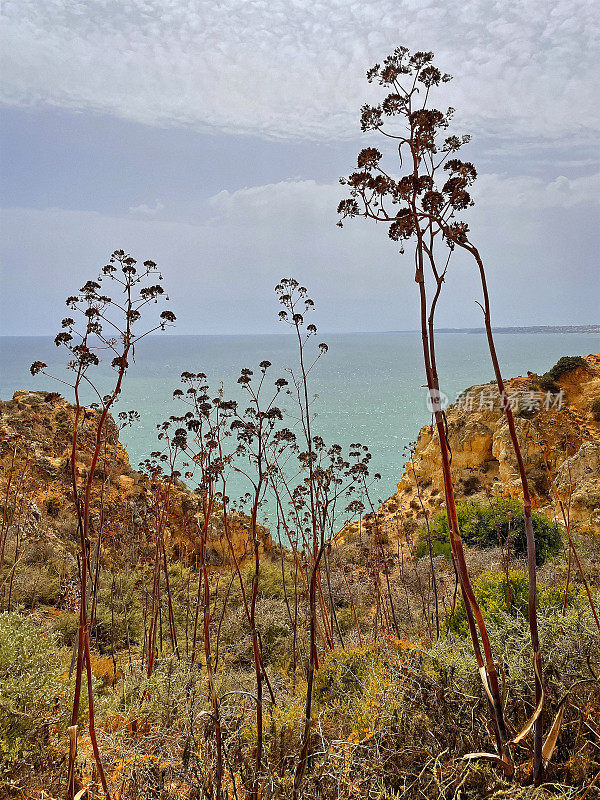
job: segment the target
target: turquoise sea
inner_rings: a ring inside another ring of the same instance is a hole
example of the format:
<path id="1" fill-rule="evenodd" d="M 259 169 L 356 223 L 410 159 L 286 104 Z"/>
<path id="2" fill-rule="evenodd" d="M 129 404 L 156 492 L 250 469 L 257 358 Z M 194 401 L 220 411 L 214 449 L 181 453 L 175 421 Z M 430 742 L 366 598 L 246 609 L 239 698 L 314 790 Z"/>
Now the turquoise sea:
<path id="1" fill-rule="evenodd" d="M 416 333 L 318 334 L 318 340 L 327 342 L 329 349 L 310 374 L 315 419 L 312 426 L 328 442 L 346 446 L 355 441 L 368 445 L 372 453 L 372 470 L 382 474 L 377 490 L 379 499 L 392 495 L 406 459 L 404 449 L 430 419 L 425 402 L 424 375 L 419 337 Z M 297 362 L 295 338 L 287 335 L 202 336 L 151 336 L 138 344 L 134 362 L 127 376 L 118 410 L 136 409 L 141 413 L 139 423 L 121 433 L 134 467 L 156 447 L 156 425 L 173 414 L 184 413 L 172 397 L 182 371 L 205 372 L 215 390 L 222 380 L 226 397 L 244 398 L 237 381 L 242 366 L 256 370 L 263 359 L 273 362 L 268 375 L 272 382 Z M 529 371 L 546 372 L 562 355 L 583 355 L 600 350 L 598 335 L 573 333 L 513 334 L 495 336 L 504 376 L 509 377 Z M 0 398 L 7 399 L 18 389 L 47 389 L 68 395 L 67 389 L 43 376 L 32 378 L 28 366 L 35 360 L 45 361 L 51 370 L 64 377 L 65 350 L 55 347 L 50 337 L 0 337 Z M 439 333 L 436 341 L 442 388 L 452 401 L 466 387 L 493 379 L 484 335 L 467 333 Z M 98 370 L 100 386 L 111 370 L 101 366 Z M 293 401 L 288 397 L 279 404 L 293 410 Z"/>

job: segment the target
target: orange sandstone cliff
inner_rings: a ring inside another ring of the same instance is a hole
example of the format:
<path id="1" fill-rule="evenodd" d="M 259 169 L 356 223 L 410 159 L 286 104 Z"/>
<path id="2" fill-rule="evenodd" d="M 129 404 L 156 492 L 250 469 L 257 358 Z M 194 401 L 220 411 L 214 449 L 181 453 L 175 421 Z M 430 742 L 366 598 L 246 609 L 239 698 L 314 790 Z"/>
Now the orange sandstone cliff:
<path id="1" fill-rule="evenodd" d="M 543 390 L 544 381 L 534 374 L 505 381 L 511 398 L 519 440 L 524 458 L 534 507 L 562 523 L 567 519 L 573 530 L 586 529 L 600 533 L 600 413 L 592 411 L 592 403 L 600 397 L 600 353 L 585 357 L 585 363 L 561 374 L 551 394 Z M 521 484 L 505 417 L 500 406 L 496 382 L 469 388 L 446 411 L 449 441 L 452 452 L 452 474 L 458 499 L 484 500 L 494 496 L 522 498 Z M 424 523 L 424 512 L 433 513 L 445 507 L 436 431 L 429 424 L 419 431 L 412 461 L 407 462 L 396 492 L 377 510 L 379 524 L 390 538 L 396 538 Z"/>
<path id="2" fill-rule="evenodd" d="M 76 551 L 76 532 L 70 465 L 74 407 L 57 393 L 24 390 L 15 392 L 12 400 L 0 401 L 0 494 L 6 494 L 8 480 L 11 509 L 2 509 L 4 524 L 18 524 L 24 537 L 36 537 L 48 541 L 66 556 L 72 558 Z M 92 533 L 98 530 L 102 514 L 103 544 L 109 559 L 117 563 L 129 547 L 140 548 L 143 556 L 145 543 L 150 557 L 156 492 L 149 478 L 131 467 L 127 452 L 119 440 L 119 429 L 113 418 L 108 416 L 104 431 L 106 443 L 101 452 L 92 489 Z M 176 480 L 172 489 L 165 538 L 174 556 L 192 558 L 199 545 L 198 497 L 183 483 Z M 79 481 L 84 479 L 90 464 L 97 410 L 86 409 L 79 431 L 80 451 L 76 469 Z M 214 513 L 209 532 L 208 558 L 217 565 L 228 558 L 228 546 L 219 513 Z M 230 515 L 230 532 L 237 555 L 243 560 L 250 551 L 247 519 L 242 515 Z M 270 550 L 271 540 L 267 529 L 261 528 L 262 547 Z"/>

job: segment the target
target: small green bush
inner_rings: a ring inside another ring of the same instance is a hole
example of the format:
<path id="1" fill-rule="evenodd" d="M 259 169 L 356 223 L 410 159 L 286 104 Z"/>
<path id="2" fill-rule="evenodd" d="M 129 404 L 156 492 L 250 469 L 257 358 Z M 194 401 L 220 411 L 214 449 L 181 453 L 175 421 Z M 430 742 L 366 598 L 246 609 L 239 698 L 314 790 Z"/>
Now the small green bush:
<path id="1" fill-rule="evenodd" d="M 336 608 L 336 615 L 338 623 L 343 632 L 355 630 L 356 622 L 353 610 L 351 606 Z M 365 617 L 366 611 L 363 605 L 356 609 L 357 618 L 360 620 Z"/>
<path id="2" fill-rule="evenodd" d="M 58 642 L 64 646 L 71 646 L 73 643 L 78 632 L 79 615 L 75 613 L 67 611 L 63 611 L 57 616 L 52 619 L 51 625 L 52 631 Z"/>
<path id="3" fill-rule="evenodd" d="M 21 606 L 28 609 L 33 609 L 40 605 L 55 605 L 58 601 L 60 589 L 60 578 L 56 571 L 50 566 L 42 566 L 38 564 L 21 563 L 16 566 L 13 582 L 12 593 L 12 601 L 15 606 Z"/>
<path id="4" fill-rule="evenodd" d="M 538 381 L 539 388 L 543 391 L 547 392 L 556 393 L 560 391 L 560 388 L 556 382 L 551 378 L 549 373 L 545 373 L 538 377 Z"/>
<path id="5" fill-rule="evenodd" d="M 503 616 L 507 614 L 514 616 L 520 614 L 525 617 L 528 612 L 528 574 L 522 570 L 509 570 L 507 590 L 507 577 L 504 572 L 492 571 L 482 573 L 473 583 L 474 592 L 485 619 L 497 625 L 502 624 Z M 564 587 L 537 584 L 537 608 L 547 614 L 561 609 L 564 599 Z M 457 604 L 455 611 L 448 621 L 447 626 L 450 631 L 464 635 L 468 635 L 468 627 L 464 605 L 461 599 Z M 577 592 L 570 587 L 567 594 L 567 606 L 571 606 L 576 602 Z"/>
<path id="6" fill-rule="evenodd" d="M 562 375 L 580 366 L 585 366 L 588 364 L 582 356 L 562 356 L 559 360 L 546 374 L 554 381 L 558 380 Z"/>
<path id="7" fill-rule="evenodd" d="M 447 518 L 445 512 L 441 512 L 434 519 L 430 526 L 431 548 L 431 555 L 435 557 L 440 555 L 449 560 L 451 556 L 451 547 L 447 525 Z M 429 544 L 426 526 L 418 529 L 416 536 L 415 556 L 420 558 L 426 555 L 429 556 Z"/>
<path id="8" fill-rule="evenodd" d="M 506 544 L 509 540 L 514 553 L 519 556 L 526 554 L 527 550 L 523 505 L 514 499 L 499 498 L 489 505 L 470 502 L 457 503 L 457 514 L 460 531 L 464 542 L 469 545 L 483 547 L 492 547 Z M 532 521 L 536 546 L 536 562 L 538 566 L 559 552 L 561 539 L 559 526 L 539 513 L 533 512 Z M 440 512 L 430 524 L 431 539 L 433 555 L 450 556 L 450 542 L 446 512 Z M 416 546 L 416 557 L 423 557 L 429 553 L 426 528 L 420 528 L 417 533 Z"/>
<path id="9" fill-rule="evenodd" d="M 258 595 L 267 598 L 275 598 L 282 599 L 285 595 L 281 564 L 280 562 L 273 562 L 264 560 L 260 565 L 258 588 Z M 251 590 L 252 583 L 254 572 L 254 564 L 250 563 L 242 569 L 242 573 L 247 590 Z M 293 569 L 291 569 L 289 564 L 284 564 L 284 568 L 286 572 L 286 585 L 288 593 L 293 585 Z"/>
<path id="10" fill-rule="evenodd" d="M 142 608 L 139 603 L 139 591 L 136 584 L 140 578 L 140 574 L 134 571 L 130 573 L 118 572 L 111 574 L 107 572 L 101 575 L 96 607 L 96 617 L 92 632 L 94 643 L 101 654 L 110 653 L 114 650 L 126 649 L 128 642 L 127 631 L 129 635 L 129 641 L 132 645 L 138 642 L 143 635 Z M 175 605 L 176 623 L 182 609 L 182 603 L 178 601 Z M 171 587 L 175 596 L 177 587 L 172 579 Z M 173 571 L 169 575 L 173 579 Z"/>
<path id="11" fill-rule="evenodd" d="M 61 717 L 66 700 L 66 686 L 59 679 L 60 667 L 59 651 L 36 625 L 16 613 L 5 613 L 0 615 L 0 763 L 9 766 L 20 761 L 23 757 L 42 746 L 49 735 L 49 726 L 56 723 Z"/>
<path id="12" fill-rule="evenodd" d="M 559 392 L 560 388 L 556 382 L 562 375 L 580 366 L 585 366 L 588 364 L 582 356 L 562 356 L 559 360 L 550 370 L 538 377 L 537 381 L 540 389 L 543 391 L 555 393 Z"/>
<path id="13" fill-rule="evenodd" d="M 171 728 L 181 724 L 183 715 L 188 715 L 190 699 L 198 702 L 200 711 L 208 706 L 206 673 L 189 669 L 189 664 L 177 660 L 174 656 L 159 658 L 150 679 L 143 672 L 124 676 L 124 684 L 121 690 L 126 701 L 123 706 L 132 705 L 141 712 L 143 716 L 164 728 Z"/>
<path id="14" fill-rule="evenodd" d="M 367 691 L 372 681 L 383 674 L 393 666 L 399 666 L 410 645 L 399 641 L 387 641 L 379 643 L 374 642 L 363 646 L 355 646 L 342 650 L 337 650 L 326 658 L 315 676 L 313 697 L 316 709 L 322 710 L 327 709 L 330 713 L 333 709 L 349 711 L 351 709 L 355 712 L 361 698 Z"/>

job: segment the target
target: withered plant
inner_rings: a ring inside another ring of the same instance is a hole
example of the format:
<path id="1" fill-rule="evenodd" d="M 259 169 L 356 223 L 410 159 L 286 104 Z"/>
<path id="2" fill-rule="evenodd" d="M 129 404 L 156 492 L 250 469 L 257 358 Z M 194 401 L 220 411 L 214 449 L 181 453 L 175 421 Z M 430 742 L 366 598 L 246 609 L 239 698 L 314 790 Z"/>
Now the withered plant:
<path id="1" fill-rule="evenodd" d="M 215 683 L 219 646 L 219 628 L 214 645 L 211 639 L 211 589 L 208 554 L 209 536 L 222 509 L 225 520 L 224 528 L 228 531 L 226 507 L 223 503 L 221 490 L 225 480 L 224 471 L 230 457 L 224 453 L 223 444 L 226 437 L 231 435 L 229 424 L 236 409 L 235 402 L 224 400 L 221 390 L 214 399 L 210 397 L 205 373 L 183 372 L 181 378 L 186 390 L 178 389 L 173 394 L 189 407 L 184 415 L 171 417 L 170 426 L 177 426 L 173 439 L 181 450 L 185 479 L 192 482 L 198 499 L 199 522 L 198 583 L 190 662 L 192 666 L 196 663 L 199 615 L 202 608 L 201 636 L 203 644 L 205 666 L 208 682 L 216 751 L 214 790 L 215 800 L 221 800 L 224 767 L 223 740 L 221 728 L 220 700 Z M 243 589 L 239 563 L 235 561 L 236 571 Z M 226 611 L 227 597 L 223 604 L 223 616 Z M 234 576 L 232 571 L 230 587 Z"/>
<path id="2" fill-rule="evenodd" d="M 456 216 L 473 204 L 469 190 L 477 175 L 474 165 L 455 156 L 471 137 L 448 134 L 454 109 L 440 110 L 429 105 L 430 95 L 452 78 L 433 65 L 433 54 L 428 52 L 410 53 L 406 47 L 398 47 L 390 56 L 367 72 L 367 81 L 379 83 L 388 93 L 379 105 L 364 105 L 361 111 L 361 129 L 377 132 L 394 144 L 396 164 L 389 169 L 383 167 L 384 155 L 376 148 L 368 147 L 359 152 L 356 171 L 340 182 L 349 188 L 349 197 L 339 204 L 340 219 L 362 216 L 387 225 L 389 238 L 401 244 L 401 253 L 410 242 L 419 296 L 422 344 L 427 385 L 438 437 L 452 553 L 465 605 L 473 644 L 486 694 L 492 707 L 497 753 L 481 755 L 497 762 L 508 776 L 514 772 L 514 759 L 510 748 L 520 743 L 534 727 L 534 753 L 533 774 L 536 785 L 542 780 L 543 764 L 548 760 L 548 748 L 543 754 L 542 721 L 543 694 L 541 653 L 537 628 L 535 542 L 531 518 L 531 498 L 512 411 L 501 375 L 491 327 L 490 304 L 485 271 L 481 255 L 470 239 L 468 224 Z M 450 465 L 451 457 L 440 393 L 435 347 L 435 312 L 452 255 L 458 247 L 474 257 L 480 278 L 485 330 L 502 406 L 516 458 L 523 491 L 529 578 L 529 623 L 534 664 L 535 708 L 533 715 L 517 734 L 510 735 L 505 721 L 497 671 L 485 623 L 471 585 L 458 524 Z"/>
<path id="3" fill-rule="evenodd" d="M 151 452 L 149 459 L 142 462 L 141 467 L 149 479 L 150 499 L 150 513 L 147 520 L 147 527 L 152 530 L 154 541 L 154 562 L 151 601 L 150 621 L 145 649 L 146 671 L 148 678 L 152 675 L 158 650 L 162 651 L 162 604 L 161 575 L 164 575 L 170 640 L 172 652 L 179 661 L 180 656 L 169 575 L 167 549 L 165 543 L 166 533 L 172 508 L 172 499 L 174 482 L 180 475 L 175 465 L 182 444 L 178 435 L 170 436 L 169 421 L 158 426 L 159 430 L 158 439 L 166 443 L 163 450 Z"/>
<path id="4" fill-rule="evenodd" d="M 172 311 L 162 311 L 156 323 L 140 332 L 138 324 L 146 307 L 158 301 L 164 293 L 162 278 L 154 261 L 145 261 L 141 270 L 136 269 L 136 260 L 122 250 L 116 250 L 96 280 L 88 280 L 77 294 L 68 297 L 66 303 L 73 315 L 62 320 L 62 329 L 55 338 L 55 345 L 66 348 L 69 354 L 67 367 L 73 379 L 62 379 L 50 374 L 44 361 L 35 361 L 31 367 L 32 376 L 40 373 L 56 379 L 73 391 L 75 409 L 69 463 L 72 487 L 72 498 L 79 540 L 80 600 L 74 698 L 71 718 L 68 775 L 68 797 L 72 799 L 74 792 L 76 742 L 83 668 L 86 672 L 89 719 L 89 732 L 99 777 L 106 797 L 111 797 L 98 747 L 95 729 L 88 605 L 90 588 L 95 580 L 91 570 L 93 494 L 94 480 L 106 433 L 107 417 L 121 394 L 123 382 L 139 341 L 153 332 L 163 330 L 176 319 Z M 112 380 L 104 379 L 93 371 L 107 357 L 114 372 Z M 94 401 L 87 408 L 82 401 L 82 392 L 93 397 Z M 112 297 L 102 291 L 103 280 L 110 286 Z M 87 456 L 90 466 L 81 467 Z"/>
<path id="5" fill-rule="evenodd" d="M 249 368 L 242 368 L 238 382 L 249 398 L 249 404 L 243 411 L 235 401 L 224 400 L 222 388 L 212 395 L 204 373 L 184 372 L 181 377 L 186 390 L 176 389 L 173 395 L 189 408 L 184 415 L 171 417 L 162 427 L 171 452 L 177 447 L 176 459 L 183 460 L 184 478 L 192 483 L 197 498 L 199 515 L 198 588 L 190 664 L 197 663 L 196 651 L 199 615 L 202 609 L 202 638 L 215 737 L 216 763 L 214 784 L 208 781 L 216 799 L 221 797 L 225 760 L 221 727 L 220 700 L 215 683 L 215 672 L 218 659 L 220 625 L 213 643 L 211 629 L 211 572 L 208 554 L 209 537 L 219 521 L 226 540 L 231 572 L 229 586 L 237 578 L 244 612 L 251 639 L 256 692 L 253 698 L 256 718 L 256 741 L 253 776 L 247 789 L 252 799 L 262 795 L 264 735 L 263 730 L 265 685 L 269 693 L 271 705 L 275 703 L 275 698 L 264 664 L 257 615 L 257 611 L 263 531 L 258 519 L 270 486 L 270 475 L 276 467 L 277 458 L 288 445 L 288 437 L 280 432 L 283 414 L 275 402 L 288 382 L 281 377 L 272 384 L 267 383 L 267 373 L 271 363 L 265 360 L 260 363 L 258 376 Z M 248 511 L 243 523 L 247 539 L 247 552 L 253 563 L 252 581 L 249 591 L 240 565 L 246 549 L 241 553 L 234 537 L 242 518 L 230 510 L 226 477 L 234 470 L 250 486 L 239 507 Z M 221 618 L 225 615 L 228 591 L 223 606 Z"/>
<path id="6" fill-rule="evenodd" d="M 344 647 L 330 580 L 328 555 L 343 523 L 364 508 L 365 492 L 369 485 L 369 448 L 354 443 L 345 457 L 339 445 L 326 446 L 324 440 L 313 432 L 309 375 L 328 346 L 306 347 L 317 331 L 314 324 L 305 325 L 304 316 L 313 306 L 305 288 L 293 279 L 285 279 L 275 288 L 283 308 L 279 318 L 290 324 L 298 344 L 298 365 L 288 369 L 289 378 L 268 379 L 271 362 L 263 359 L 257 371 L 243 367 L 238 382 L 248 402 L 225 401 L 222 388 L 211 393 L 205 374 L 185 372 L 173 396 L 188 409 L 159 426 L 163 450 L 152 453 L 149 463 L 162 481 L 183 478 L 193 490 L 197 505 L 197 557 L 198 581 L 190 663 L 207 672 L 211 725 L 206 729 L 214 742 L 214 771 L 205 768 L 203 789 L 216 798 L 223 796 L 226 767 L 236 792 L 237 778 L 229 757 L 233 742 L 224 703 L 234 696 L 246 697 L 254 704 L 256 731 L 252 770 L 239 770 L 240 789 L 253 799 L 263 796 L 270 779 L 270 764 L 265 762 L 265 690 L 271 709 L 277 701 L 264 662 L 258 606 L 265 529 L 258 520 L 265 509 L 276 512 L 280 533 L 285 537 L 294 565 L 294 580 L 288 587 L 283 549 L 281 554 L 283 591 L 293 637 L 293 665 L 303 664 L 307 683 L 299 753 L 295 764 L 294 795 L 298 797 L 308 765 L 313 757 L 311 745 L 313 683 L 323 652 L 334 650 L 336 636 Z M 242 611 L 250 635 L 255 692 L 233 691 L 220 695 L 215 678 L 218 666 L 219 638 L 231 585 L 237 579 Z M 226 542 L 228 562 L 212 567 L 208 549 L 216 530 Z M 230 502 L 228 480 L 234 472 L 249 488 L 239 502 Z M 220 617 L 217 621 L 218 587 L 221 577 L 229 575 Z M 304 619 L 308 624 L 307 652 L 303 652 L 304 637 L 298 629 Z M 203 640 L 203 664 L 198 657 L 197 641 Z M 285 397 L 292 407 L 283 409 L 280 402 Z M 244 560 L 250 560 L 250 585 Z"/>
<path id="7" fill-rule="evenodd" d="M 270 484 L 269 475 L 274 468 L 273 463 L 276 459 L 272 452 L 278 453 L 288 445 L 287 439 L 278 435 L 283 418 L 282 410 L 276 403 L 287 382 L 284 378 L 277 378 L 270 390 L 265 383 L 267 372 L 272 363 L 264 359 L 259 366 L 259 373 L 255 381 L 253 371 L 249 368 L 242 368 L 238 382 L 249 395 L 249 404 L 243 412 L 236 408 L 235 416 L 230 425 L 236 437 L 237 445 L 232 468 L 247 480 L 250 488 L 246 496 L 250 511 L 249 532 L 254 567 L 250 595 L 248 599 L 242 580 L 238 562 L 232 547 L 226 517 L 224 519 L 227 538 L 240 582 L 244 608 L 251 635 L 256 684 L 256 721 L 257 733 L 254 777 L 250 794 L 252 800 L 261 796 L 264 739 L 263 728 L 263 692 L 266 683 L 273 705 L 275 698 L 263 662 L 256 613 L 260 573 L 261 547 L 261 538 L 258 519 L 259 511 L 263 507 Z"/>
<path id="8" fill-rule="evenodd" d="M 7 596 L 6 611 L 11 612 L 13 583 L 20 554 L 20 549 L 22 538 L 22 529 L 24 521 L 29 515 L 29 507 L 34 488 L 32 477 L 32 452 L 26 441 L 20 435 L 13 435 L 1 443 L 5 454 L 3 468 L 3 485 L 0 490 L 2 501 L 0 508 L 0 573 L 5 563 L 7 541 L 10 533 L 14 533 L 15 543 L 12 569 L 0 588 L 0 601 L 3 605 L 5 595 Z"/>
<path id="9" fill-rule="evenodd" d="M 294 781 L 294 798 L 298 798 L 310 756 L 310 738 L 312 726 L 312 697 L 315 674 L 319 666 L 317 639 L 320 612 L 323 643 L 326 649 L 334 649 L 333 625 L 339 630 L 335 614 L 335 605 L 330 597 L 330 613 L 327 608 L 323 594 L 320 566 L 323 562 L 328 579 L 327 553 L 336 534 L 342 526 L 340 511 L 355 515 L 363 500 L 353 501 L 353 494 L 365 486 L 370 454 L 366 446 L 352 444 L 347 458 L 338 444 L 327 447 L 322 437 L 313 432 L 309 376 L 316 363 L 328 350 L 327 344 L 320 343 L 315 351 L 310 351 L 307 346 L 318 330 L 314 323 L 305 324 L 305 315 L 313 310 L 314 305 L 305 288 L 292 278 L 282 279 L 275 289 L 282 307 L 278 317 L 290 327 L 297 341 L 298 367 L 289 370 L 291 381 L 290 395 L 295 397 L 299 434 L 286 433 L 296 439 L 298 466 L 293 479 L 280 468 L 279 477 L 290 502 L 291 520 L 287 527 L 289 541 L 296 552 L 300 549 L 307 567 L 309 629 L 308 658 L 306 670 L 307 685 L 301 750 L 296 767 Z M 348 505 L 339 510 L 342 498 L 348 498 Z"/>

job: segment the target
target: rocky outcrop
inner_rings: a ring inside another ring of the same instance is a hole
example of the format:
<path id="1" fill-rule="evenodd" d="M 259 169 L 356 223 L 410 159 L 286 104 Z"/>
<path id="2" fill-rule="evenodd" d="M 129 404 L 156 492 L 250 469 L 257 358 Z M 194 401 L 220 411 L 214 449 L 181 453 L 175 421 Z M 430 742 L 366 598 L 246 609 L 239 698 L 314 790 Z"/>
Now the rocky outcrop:
<path id="1" fill-rule="evenodd" d="M 19 525 L 23 533 L 52 541 L 55 551 L 61 550 L 67 558 L 76 551 L 76 535 L 71 472 L 71 444 L 75 408 L 57 393 L 38 391 L 16 391 L 11 401 L 0 401 L 0 488 L 12 480 L 12 493 L 20 481 Z M 104 440 L 92 488 L 92 528 L 98 530 L 102 514 L 103 541 L 108 558 L 117 562 L 129 544 L 135 543 L 143 557 L 145 540 L 149 558 L 152 552 L 153 506 L 156 502 L 156 487 L 149 478 L 131 467 L 127 452 L 119 440 L 119 426 L 109 415 L 104 426 Z M 173 555 L 192 558 L 199 545 L 198 497 L 183 482 L 176 480 L 171 489 L 167 526 L 165 536 Z M 82 482 L 88 473 L 95 436 L 98 410 L 86 407 L 80 421 L 78 458 L 76 466 L 77 481 Z M 228 559 L 229 548 L 218 512 L 213 515 L 209 532 L 208 558 L 218 565 Z M 250 552 L 247 516 L 231 514 L 229 526 L 231 538 L 238 557 L 243 561 Z M 260 527 L 261 544 L 267 551 L 272 545 L 268 530 Z"/>
<path id="2" fill-rule="evenodd" d="M 557 470 L 556 479 L 556 484 L 559 495 L 567 503 L 570 494 L 575 520 L 581 519 L 596 529 L 600 531 L 600 441 L 590 441 L 584 443 L 574 455 L 564 461 Z"/>
<path id="3" fill-rule="evenodd" d="M 596 420 L 590 408 L 592 401 L 600 395 L 600 355 L 589 355 L 583 364 L 562 374 L 557 380 L 557 390 L 549 394 L 541 389 L 539 376 L 532 374 L 507 381 L 507 391 L 511 398 L 517 431 L 526 467 L 534 507 L 562 521 L 561 503 L 574 529 L 588 528 L 600 532 L 600 421 Z M 449 441 L 452 453 L 452 474 L 458 499 L 483 499 L 496 495 L 522 498 L 521 484 L 505 416 L 501 409 L 496 382 L 469 388 L 446 411 Z M 379 508 L 380 523 L 390 538 L 423 523 L 423 508 L 431 514 L 444 506 L 444 495 L 436 431 L 430 426 L 424 426 L 419 433 L 412 460 L 407 463 L 396 493 Z"/>

